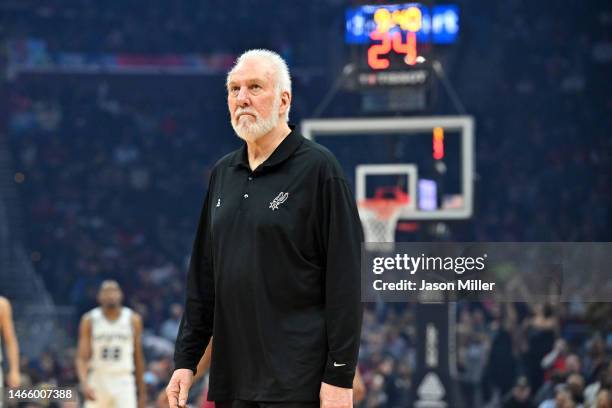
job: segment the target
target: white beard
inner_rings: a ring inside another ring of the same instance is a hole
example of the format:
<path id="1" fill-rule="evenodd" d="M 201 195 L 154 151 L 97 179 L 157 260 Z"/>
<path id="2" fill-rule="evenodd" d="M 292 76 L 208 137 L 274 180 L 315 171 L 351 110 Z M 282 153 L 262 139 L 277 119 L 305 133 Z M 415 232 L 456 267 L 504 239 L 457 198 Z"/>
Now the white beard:
<path id="1" fill-rule="evenodd" d="M 241 113 L 249 113 L 255 116 L 255 120 L 254 121 L 245 116 L 243 120 L 242 116 L 236 121 L 232 120 L 231 123 L 236 134 L 242 139 L 246 141 L 253 141 L 258 139 L 268 133 L 273 129 L 278 126 L 279 121 L 280 97 L 278 93 L 274 100 L 272 110 L 268 118 L 262 119 L 257 112 L 249 108 L 243 109 L 239 107 L 236 111 L 236 117 Z"/>

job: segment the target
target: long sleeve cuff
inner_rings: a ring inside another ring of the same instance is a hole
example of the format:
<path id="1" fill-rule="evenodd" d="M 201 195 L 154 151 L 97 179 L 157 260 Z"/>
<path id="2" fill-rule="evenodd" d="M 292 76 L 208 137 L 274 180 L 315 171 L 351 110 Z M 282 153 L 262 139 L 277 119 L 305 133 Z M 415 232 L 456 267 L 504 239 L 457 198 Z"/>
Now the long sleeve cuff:
<path id="1" fill-rule="evenodd" d="M 352 388 L 356 367 L 354 364 L 346 362 L 346 363 L 335 361 L 329 355 L 328 358 L 323 376 L 323 382 L 334 386 L 345 388 Z"/>
<path id="2" fill-rule="evenodd" d="M 197 371 L 197 363 L 193 365 L 192 359 L 188 358 L 184 356 L 177 356 L 176 353 L 174 357 L 175 369 L 190 369 L 194 374 L 195 375 Z"/>

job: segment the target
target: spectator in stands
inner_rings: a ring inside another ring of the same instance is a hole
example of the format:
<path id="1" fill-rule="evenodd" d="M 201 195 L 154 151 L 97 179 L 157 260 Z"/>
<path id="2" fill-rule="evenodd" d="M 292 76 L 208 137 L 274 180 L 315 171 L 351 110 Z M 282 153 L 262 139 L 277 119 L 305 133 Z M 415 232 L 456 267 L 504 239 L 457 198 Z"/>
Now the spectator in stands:
<path id="1" fill-rule="evenodd" d="M 553 312 L 552 306 L 548 304 L 536 303 L 533 309 L 534 314 L 532 318 L 526 320 L 524 324 L 524 329 L 527 342 L 527 349 L 524 358 L 524 363 L 526 368 L 530 386 L 534 389 L 539 389 L 544 380 L 544 371 L 542 367 L 542 359 L 553 349 L 554 341 L 558 335 L 559 327 L 558 319 Z"/>
<path id="2" fill-rule="evenodd" d="M 523 376 L 518 378 L 516 383 L 509 394 L 504 397 L 502 401 L 502 408 L 536 408 L 531 399 L 531 389 L 528 382 L 527 378 Z"/>
<path id="3" fill-rule="evenodd" d="M 170 310 L 170 316 L 162 325 L 160 330 L 160 334 L 167 339 L 171 341 L 175 341 L 177 336 L 181 318 L 183 313 L 183 309 L 181 304 L 177 303 L 171 305 Z"/>

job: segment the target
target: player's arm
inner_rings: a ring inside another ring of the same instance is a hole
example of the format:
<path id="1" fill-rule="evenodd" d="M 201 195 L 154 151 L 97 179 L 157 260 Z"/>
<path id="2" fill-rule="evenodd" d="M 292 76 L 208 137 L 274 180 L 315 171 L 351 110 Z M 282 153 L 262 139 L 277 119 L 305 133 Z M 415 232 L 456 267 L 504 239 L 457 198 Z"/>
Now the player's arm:
<path id="1" fill-rule="evenodd" d="M 355 376 L 353 380 L 353 394 L 354 404 L 357 405 L 365 398 L 366 391 L 364 382 L 358 367 L 355 372 Z"/>
<path id="2" fill-rule="evenodd" d="M 143 408 L 146 404 L 146 390 L 144 380 L 145 363 L 141 340 L 143 327 L 142 318 L 138 313 L 133 313 L 132 318 L 132 323 L 134 336 L 134 359 L 136 383 L 138 391 L 138 406 Z"/>
<path id="3" fill-rule="evenodd" d="M 17 388 L 20 384 L 19 349 L 19 346 L 15 332 L 12 314 L 12 309 L 10 303 L 6 298 L 0 297 L 0 326 L 6 347 L 7 357 L 9 366 L 8 381 L 8 386 L 12 388 Z"/>
<path id="4" fill-rule="evenodd" d="M 92 324 L 89 315 L 86 315 L 82 317 L 79 328 L 79 333 L 77 353 L 75 361 L 76 369 L 79 382 L 86 399 L 94 400 L 95 398 L 93 391 L 88 384 L 88 378 L 89 362 L 92 356 L 92 344 L 91 340 Z"/>
<path id="5" fill-rule="evenodd" d="M 193 381 L 196 381 L 204 376 L 209 369 L 210 368 L 212 351 L 212 346 L 213 338 L 211 337 L 204 354 L 200 360 L 197 366 L 196 374 Z"/>

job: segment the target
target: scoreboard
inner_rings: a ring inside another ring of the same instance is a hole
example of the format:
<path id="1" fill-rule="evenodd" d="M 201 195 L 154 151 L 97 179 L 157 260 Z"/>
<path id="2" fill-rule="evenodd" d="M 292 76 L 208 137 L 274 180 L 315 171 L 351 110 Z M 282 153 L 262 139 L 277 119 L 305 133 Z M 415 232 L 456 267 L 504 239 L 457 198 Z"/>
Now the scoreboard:
<path id="1" fill-rule="evenodd" d="M 347 83 L 349 89 L 373 90 L 368 94 L 378 101 L 370 106 L 381 105 L 380 101 L 388 98 L 388 107 L 397 110 L 417 110 L 423 108 L 426 103 L 426 96 L 432 73 L 431 62 L 434 53 L 457 42 L 459 37 L 459 7 L 451 4 L 427 7 L 419 3 L 405 3 L 403 4 L 390 4 L 364 5 L 347 8 L 345 15 L 345 42 L 349 48 L 353 68 L 351 77 Z"/>
<path id="2" fill-rule="evenodd" d="M 370 34 L 376 31 L 393 34 L 401 32 L 414 32 L 419 42 L 432 42 L 440 44 L 451 44 L 457 41 L 459 30 L 459 11 L 457 5 L 440 5 L 429 8 L 417 3 L 407 3 L 405 4 L 379 5 L 366 5 L 349 8 L 346 12 L 346 24 L 345 43 L 350 44 L 365 44 L 370 42 Z"/>

